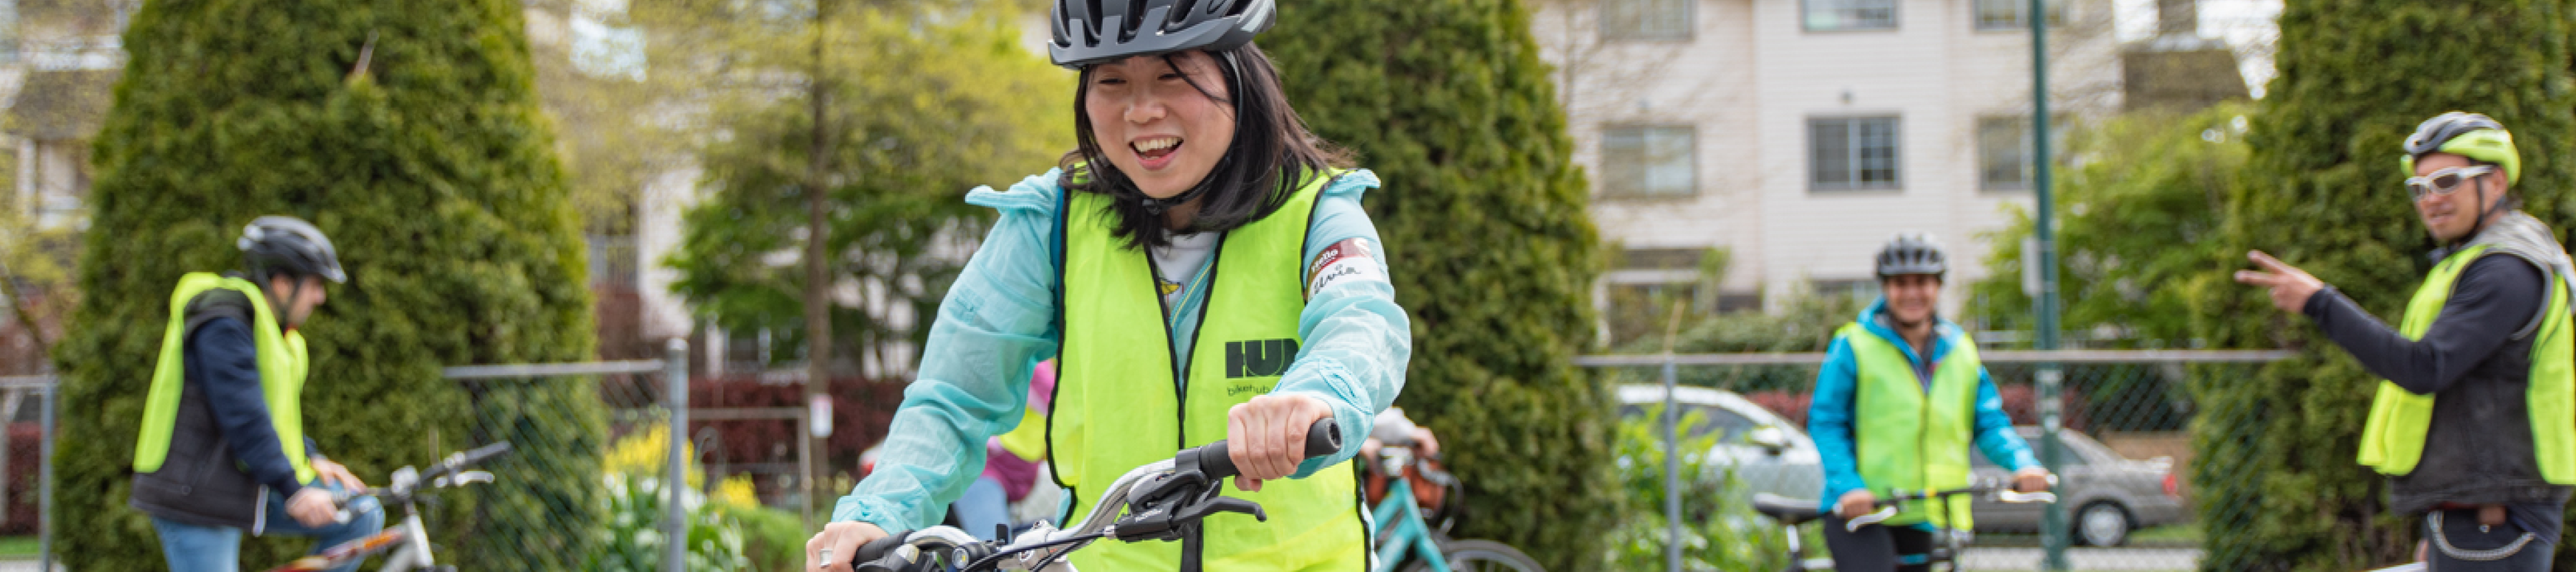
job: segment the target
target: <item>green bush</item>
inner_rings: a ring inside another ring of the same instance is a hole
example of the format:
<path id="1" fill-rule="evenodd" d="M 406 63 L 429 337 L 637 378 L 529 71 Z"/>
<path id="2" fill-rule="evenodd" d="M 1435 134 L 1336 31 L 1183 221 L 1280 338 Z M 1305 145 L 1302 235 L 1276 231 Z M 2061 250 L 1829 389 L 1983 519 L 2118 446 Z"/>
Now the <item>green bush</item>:
<path id="1" fill-rule="evenodd" d="M 2250 105 L 2223 104 L 2186 116 L 2156 112 L 2137 113 L 2078 130 L 2070 143 L 2071 154 L 2085 158 L 2080 167 L 2063 170 L 2056 188 L 2056 234 L 2060 254 L 2061 324 L 2066 332 L 2083 332 L 2106 326 L 2122 333 L 2122 341 L 2089 345 L 2153 349 L 2195 347 L 2187 291 L 2159 286 L 2182 282 L 2243 253 L 2229 252 L 2220 237 L 2226 196 L 2240 183 L 2251 148 L 2244 139 Z M 1972 285 L 1968 314 L 1989 329 L 2029 331 L 2033 328 L 2033 300 L 2023 291 L 2023 240 L 2032 233 L 2033 222 L 2028 211 L 2015 208 L 2010 224 L 1989 236 L 1995 249 L 1985 257 L 1991 276 Z"/>
<path id="2" fill-rule="evenodd" d="M 2232 514 L 2243 518 L 2206 518 L 2207 554 L 2202 570 L 2356 570 L 2409 559 L 2417 539 L 2411 516 L 2388 513 L 2384 479 L 2355 462 L 2356 445 L 2376 380 L 2299 316 L 2274 310 L 2263 292 L 2230 281 L 2246 249 L 2261 248 L 2335 286 L 2368 309 L 2393 318 L 2429 267 L 2429 241 L 2401 186 L 2400 143 L 2420 121 L 2447 110 L 2471 110 L 2491 115 L 2516 131 L 2525 169 L 2515 191 L 2528 200 L 2527 211 L 2567 233 L 2575 174 L 2568 163 L 2576 90 L 2571 91 L 2568 4 L 2550 0 L 2472 0 L 2432 3 L 2385 0 L 2290 2 L 2279 17 L 2278 75 L 2251 116 L 2246 176 L 2228 192 L 2219 258 L 2194 276 L 2154 286 L 2181 291 L 2193 315 L 2192 334 L 2219 348 L 2300 348 L 2299 358 L 2265 365 L 2254 376 L 2203 377 L 2192 384 L 2202 412 L 2194 433 L 2193 481 L 2202 515 Z M 2576 567 L 2576 551 L 2561 550 L 2559 568 Z"/>
<path id="3" fill-rule="evenodd" d="M 764 571 L 795 570 L 803 567 L 805 543 L 813 532 L 807 529 L 799 515 L 791 512 L 763 507 L 742 507 L 720 504 L 717 508 L 726 517 L 739 523 L 745 535 L 742 553 L 750 559 L 750 569 Z"/>
<path id="4" fill-rule="evenodd" d="M 1751 489 L 1731 471 L 1723 471 L 1715 481 L 1704 477 L 1709 469 L 1705 452 L 1717 445 L 1718 432 L 1695 437 L 1683 435 L 1677 446 L 1686 453 L 1679 461 L 1678 473 L 1684 481 L 1683 516 L 1684 570 L 1703 571 L 1768 570 L 1784 568 L 1788 564 L 1786 539 L 1777 523 L 1751 510 Z M 1641 572 L 1664 570 L 1670 537 L 1664 504 L 1664 467 L 1667 451 L 1661 446 L 1660 404 L 1649 404 L 1641 416 L 1623 420 L 1618 425 L 1616 466 L 1627 516 L 1612 533 L 1610 569 Z M 1704 412 L 1688 408 L 1676 422 L 1676 427 L 1689 428 L 1703 421 Z"/>
<path id="5" fill-rule="evenodd" d="M 583 569 L 598 572 L 659 572 L 669 540 L 660 527 L 666 494 L 660 479 L 611 473 L 602 478 L 607 517 L 606 526 L 595 531 L 600 548 Z M 720 510 L 696 490 L 686 490 L 682 499 L 689 512 L 685 570 L 726 572 L 755 569 L 746 549 L 745 526 L 728 511 Z M 793 569 L 802 565 L 800 553 L 798 563 L 787 568 L 757 568 L 764 570 Z"/>
<path id="6" fill-rule="evenodd" d="M 1413 418 L 1443 435 L 1444 450 L 1474 500 L 1458 536 L 1488 538 L 1516 545 L 1556 571 L 1598 568 L 1604 538 L 1572 531 L 1607 530 L 1618 518 L 1610 469 L 1608 395 L 1570 359 L 1591 347 L 1594 330 L 1588 300 L 1599 246 L 1586 210 L 1588 192 L 1535 40 L 1528 8 L 1512 0 L 1318 0 L 1296 4 L 1261 41 L 1279 63 L 1288 97 L 1320 136 L 1355 150 L 1361 165 L 1375 170 L 1386 186 L 1368 196 L 1366 207 L 1382 234 L 1399 301 L 1409 312 L 1414 342 L 1406 389 L 1397 401 Z"/>
<path id="7" fill-rule="evenodd" d="M 74 569 L 147 570 L 164 565 L 149 519 L 126 507 L 131 450 L 172 287 L 182 273 L 238 268 L 233 240 L 243 225 L 260 214 L 304 216 L 331 234 L 351 275 L 303 331 L 312 344 L 312 375 L 303 395 L 305 426 L 326 453 L 370 479 L 490 440 L 470 427 L 516 428 L 558 435 L 553 443 L 527 443 L 493 467 L 502 484 L 450 495 L 426 516 L 453 562 L 527 570 L 575 569 L 598 525 L 596 468 L 602 414 L 585 384 L 526 384 L 477 397 L 439 375 L 441 365 L 577 361 L 592 356 L 593 338 L 584 250 L 532 83 L 519 1 L 504 0 L 353 3 L 317 0 L 202 0 L 148 3 L 136 14 L 124 39 L 130 58 L 94 152 L 97 178 L 79 285 L 85 296 L 55 357 L 65 373 L 63 435 L 57 454 L 59 549 Z M 271 538 L 246 542 L 243 561 L 254 569 L 283 562 L 311 547 L 307 539 Z M 484 527 L 464 537 L 476 510 L 545 516 L 525 528 Z M 500 553 L 495 540 L 554 548 L 554 554 Z M 365 74 L 352 74 L 372 36 L 374 49 Z"/>

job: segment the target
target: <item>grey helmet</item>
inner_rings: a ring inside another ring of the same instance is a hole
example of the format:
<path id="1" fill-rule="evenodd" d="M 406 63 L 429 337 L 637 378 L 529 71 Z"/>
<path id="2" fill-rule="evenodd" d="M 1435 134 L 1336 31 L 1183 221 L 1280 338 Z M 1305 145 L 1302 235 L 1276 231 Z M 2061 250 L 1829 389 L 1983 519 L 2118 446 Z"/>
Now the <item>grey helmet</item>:
<path id="1" fill-rule="evenodd" d="M 1186 50 L 1225 51 L 1244 45 L 1275 22 L 1276 0 L 1052 0 L 1050 54 L 1054 64 L 1074 70 L 1134 56 L 1159 54 Z"/>
<path id="2" fill-rule="evenodd" d="M 1878 253 L 1876 259 L 1876 275 L 1882 279 L 1899 275 L 1925 275 L 1944 276 L 1947 270 L 1946 259 L 1942 249 L 1930 234 L 1916 232 L 1896 234 Z"/>
<path id="3" fill-rule="evenodd" d="M 255 282 L 265 286 L 272 276 L 317 276 L 336 283 L 346 283 L 346 276 L 337 258 L 336 250 L 328 238 L 314 225 L 292 216 L 265 216 L 256 219 L 245 227 L 237 245 L 244 255 L 246 269 Z"/>

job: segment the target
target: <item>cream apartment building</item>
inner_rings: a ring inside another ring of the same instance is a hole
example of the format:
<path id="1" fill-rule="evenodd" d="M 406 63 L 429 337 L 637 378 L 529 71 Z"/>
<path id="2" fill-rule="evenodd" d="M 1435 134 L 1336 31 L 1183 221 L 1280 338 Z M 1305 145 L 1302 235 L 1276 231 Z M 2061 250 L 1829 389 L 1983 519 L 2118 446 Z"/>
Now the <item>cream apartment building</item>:
<path id="1" fill-rule="evenodd" d="M 2008 223 L 2007 206 L 2030 206 L 2028 125 L 2031 55 L 2024 0 L 1554 0 L 1542 2 L 1534 32 L 1554 65 L 1580 162 L 1594 185 L 1592 213 L 1604 241 L 1623 249 L 1596 289 L 1596 302 L 1606 307 L 1625 293 L 1656 291 L 1686 294 L 1707 309 L 1778 308 L 1799 293 L 1873 296 L 1871 257 L 1898 230 L 1930 231 L 1952 248 L 1954 285 L 1984 277 L 1987 241 L 1977 235 Z M 2061 121 L 2105 114 L 2119 106 L 2120 69 L 2110 0 L 2066 0 L 2051 5 L 2052 115 Z M 1715 288 L 1701 284 L 1700 253 L 1714 247 L 1732 254 Z M 1964 288 L 1951 288 L 1942 306 L 1953 313 L 1966 302 Z"/>

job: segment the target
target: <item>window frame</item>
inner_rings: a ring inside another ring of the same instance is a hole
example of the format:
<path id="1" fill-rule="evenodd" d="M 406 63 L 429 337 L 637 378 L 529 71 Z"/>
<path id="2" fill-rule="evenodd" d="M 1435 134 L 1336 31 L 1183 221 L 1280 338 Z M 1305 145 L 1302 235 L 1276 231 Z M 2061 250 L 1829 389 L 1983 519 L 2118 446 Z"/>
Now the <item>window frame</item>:
<path id="1" fill-rule="evenodd" d="M 1700 162 L 1696 125 L 1687 123 L 1617 123 L 1603 126 L 1596 149 L 1599 160 L 1597 164 L 1603 175 L 1598 183 L 1597 197 L 1606 200 L 1692 200 L 1701 197 Z M 1639 161 L 1618 166 L 1622 167 L 1633 166 L 1637 168 L 1634 178 L 1638 188 L 1623 188 L 1612 183 L 1615 178 L 1611 146 L 1616 133 L 1634 129 L 1638 134 L 1640 147 L 1650 149 L 1655 145 L 1655 133 L 1679 131 L 1685 144 L 1683 158 L 1689 181 L 1682 191 L 1671 193 L 1654 192 L 1647 182 L 1657 165 L 1649 161 Z"/>
<path id="2" fill-rule="evenodd" d="M 1814 33 L 1895 31 L 1902 27 L 1902 0 L 1800 0 L 1799 20 L 1803 31 Z M 1883 25 L 1854 25 L 1846 24 L 1827 27 L 1818 27 L 1816 17 L 1820 3 L 1835 5 L 1820 9 L 1837 10 L 1837 21 L 1844 14 L 1858 10 L 1850 5 L 1862 2 L 1883 2 L 1888 13 Z"/>
<path id="3" fill-rule="evenodd" d="M 2031 192 L 2034 186 L 2036 158 L 2027 114 L 1998 113 L 1976 115 L 1971 144 L 1976 155 L 1977 192 L 2002 194 Z M 1989 179 L 1989 157 L 1986 138 L 1986 129 L 1992 122 L 2009 122 L 2014 130 L 2021 172 L 2019 181 L 1998 181 Z M 2070 164 L 2065 160 L 2068 156 L 2071 114 L 2052 114 L 2050 143 L 2053 164 L 2061 168 Z"/>
<path id="4" fill-rule="evenodd" d="M 1805 177 L 1810 194 L 1902 192 L 1906 186 L 1905 151 L 1905 132 L 1901 114 L 1883 114 L 1812 116 L 1806 120 L 1806 151 L 1807 161 Z M 1874 121 L 1886 121 L 1890 127 L 1889 180 L 1884 182 L 1864 182 L 1862 173 L 1865 159 L 1862 155 L 1862 125 Z M 1822 181 L 1823 154 L 1817 133 L 1827 123 L 1840 123 L 1844 125 L 1844 154 L 1846 179 L 1838 182 Z"/>
<path id="5" fill-rule="evenodd" d="M 1603 0 L 1596 8 L 1596 33 L 1604 42 L 1687 42 L 1695 39 L 1697 0 Z M 1638 6 L 1639 19 L 1635 28 L 1613 28 L 1614 20 L 1610 14 L 1613 9 L 1622 4 Z M 1665 18 L 1654 17 L 1652 10 L 1669 1 L 1679 15 L 1666 14 Z M 1670 31 L 1647 29 L 1655 22 L 1681 22 L 1679 29 Z"/>
<path id="6" fill-rule="evenodd" d="M 1969 4 L 1969 19 L 1972 31 L 1979 32 L 2000 33 L 2028 31 L 2028 23 L 2021 20 L 2026 19 L 2027 2 L 2020 0 L 1972 0 Z M 2009 24 L 1990 24 L 1985 17 L 1984 8 L 1989 2 L 2012 2 L 2014 16 Z M 2068 3 L 2063 0 L 2047 0 L 2048 24 L 2049 28 L 2061 28 L 2065 27 L 2070 9 Z"/>

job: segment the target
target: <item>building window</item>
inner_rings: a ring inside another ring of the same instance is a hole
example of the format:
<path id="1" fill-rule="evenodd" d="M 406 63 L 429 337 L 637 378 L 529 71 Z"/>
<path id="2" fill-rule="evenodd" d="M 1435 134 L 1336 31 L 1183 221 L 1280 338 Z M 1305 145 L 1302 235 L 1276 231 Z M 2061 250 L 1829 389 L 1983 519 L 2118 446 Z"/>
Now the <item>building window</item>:
<path id="1" fill-rule="evenodd" d="M 1879 298 L 1882 292 L 1880 283 L 1873 277 L 1863 279 L 1817 279 L 1810 282 L 1813 290 L 1819 298 L 1829 299 L 1833 297 L 1847 297 L 1860 305 L 1871 304 Z"/>
<path id="2" fill-rule="evenodd" d="M 1854 117 L 1810 119 L 1810 139 L 1811 189 L 1817 191 L 1892 190 L 1901 188 L 1899 122 L 1895 117 Z"/>
<path id="3" fill-rule="evenodd" d="M 1988 116 L 1977 119 L 1976 143 L 1979 160 L 1979 189 L 1986 191 L 2025 191 L 2030 189 L 2033 176 L 2033 150 L 2030 125 L 2025 116 Z M 2052 157 L 2058 165 L 2064 165 L 2068 118 L 2061 116 L 2051 122 L 2051 139 Z"/>
<path id="4" fill-rule="evenodd" d="M 1687 197 L 1696 195 L 1695 166 L 1695 128 L 1688 126 L 1618 126 L 1605 130 L 1601 148 L 1601 171 L 1603 195 L 1607 197 L 1634 198 L 1658 198 Z"/>
<path id="5" fill-rule="evenodd" d="M 617 285 L 636 287 L 640 257 L 635 237 L 631 235 L 605 235 L 593 234 L 586 237 L 590 252 L 590 277 L 594 284 Z"/>
<path id="6" fill-rule="evenodd" d="M 1601 36 L 1606 40 L 1686 40 L 1691 38 L 1693 27 L 1693 5 L 1697 0 L 1604 0 L 1600 5 Z"/>
<path id="7" fill-rule="evenodd" d="M 1616 252 L 1609 271 L 1602 274 L 1602 322 L 1614 346 L 1667 332 L 1675 306 L 1692 315 L 1760 308 L 1758 292 L 1721 292 L 1719 284 L 1731 259 L 1728 249 L 1701 247 L 1663 247 L 1659 248 L 1627 248 Z"/>
<path id="8" fill-rule="evenodd" d="M 1893 29 L 1897 27 L 1897 0 L 1803 0 L 1805 28 L 1810 31 L 1878 30 Z"/>
<path id="9" fill-rule="evenodd" d="M 2028 0 L 1974 0 L 1973 5 L 1973 20 L 1976 31 L 2011 31 L 2027 29 L 2028 24 L 2023 18 L 2028 8 Z M 2066 15 L 2065 3 L 2059 0 L 2046 0 L 2050 27 L 2064 26 Z"/>

